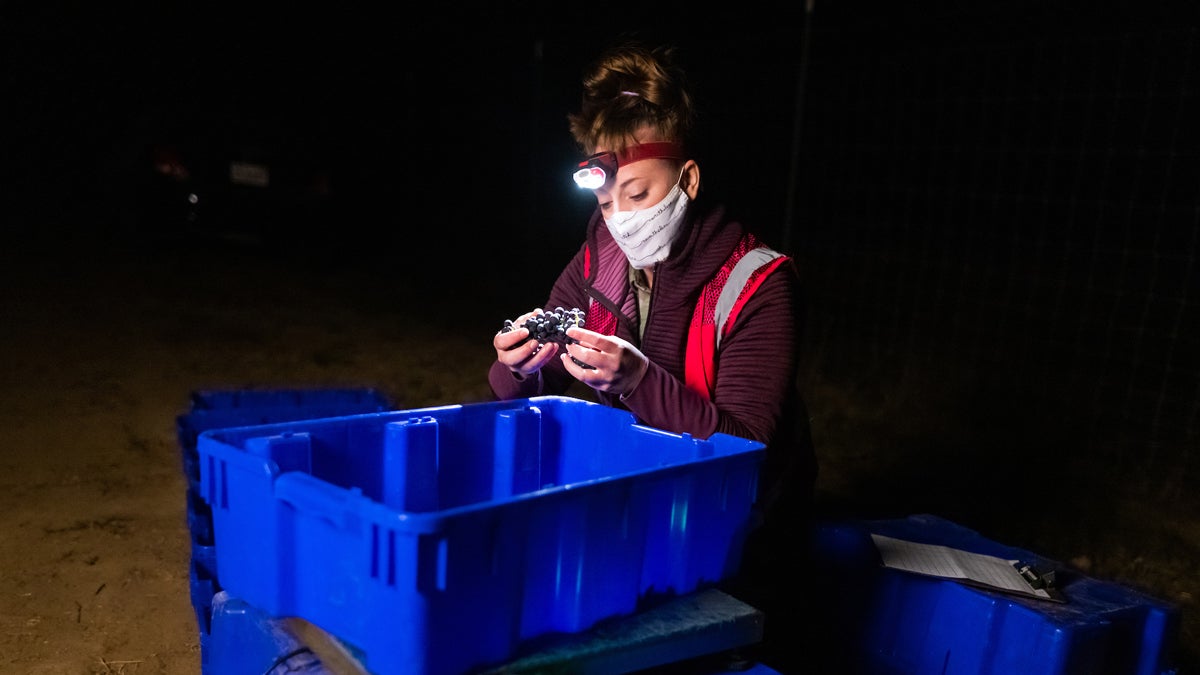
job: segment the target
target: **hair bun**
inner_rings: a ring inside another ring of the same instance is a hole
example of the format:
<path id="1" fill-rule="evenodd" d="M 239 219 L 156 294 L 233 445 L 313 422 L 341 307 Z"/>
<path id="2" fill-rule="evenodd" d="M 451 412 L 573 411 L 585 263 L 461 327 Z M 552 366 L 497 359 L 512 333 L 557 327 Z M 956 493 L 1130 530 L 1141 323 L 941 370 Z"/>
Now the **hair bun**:
<path id="1" fill-rule="evenodd" d="M 649 126 L 660 139 L 685 144 L 694 119 L 694 112 L 684 73 L 675 63 L 673 47 L 649 48 L 639 43 L 625 42 L 604 51 L 583 77 L 582 104 L 579 111 L 568 116 L 571 132 L 582 149 L 589 155 L 598 147 L 622 150 L 641 131 Z"/>

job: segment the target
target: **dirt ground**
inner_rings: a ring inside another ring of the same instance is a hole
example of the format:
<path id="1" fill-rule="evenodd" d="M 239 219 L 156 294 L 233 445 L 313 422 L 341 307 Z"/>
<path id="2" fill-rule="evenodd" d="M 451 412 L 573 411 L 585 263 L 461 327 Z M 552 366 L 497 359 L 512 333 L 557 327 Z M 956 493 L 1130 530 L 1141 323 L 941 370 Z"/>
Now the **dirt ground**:
<path id="1" fill-rule="evenodd" d="M 185 515 L 185 482 L 174 425 L 194 390 L 250 387 L 373 386 L 401 408 L 486 399 L 484 372 L 492 357 L 488 341 L 500 321 L 524 307 L 500 308 L 487 289 L 444 288 L 398 274 L 386 264 L 331 264 L 223 245 L 132 248 L 81 240 L 73 245 L 32 245 L 0 252 L 0 345 L 6 361 L 0 379 L 0 672 L 19 674 L 170 674 L 199 672 L 200 646 L 188 588 L 189 536 Z M 1096 486 L 1118 484 L 1117 477 L 1079 473 L 1060 501 L 1077 506 L 1062 515 L 1078 523 L 1066 540 L 1060 523 L 1029 524 L 1019 541 L 1099 576 L 1137 585 L 1183 607 L 1182 663 L 1194 667 L 1200 635 L 1194 616 L 1200 524 L 1190 498 L 1172 494 L 1164 504 L 1136 490 L 1095 492 Z M 823 470 L 818 496 L 830 511 L 876 513 L 935 505 L 881 489 L 863 490 L 896 482 L 895 463 L 879 460 L 879 453 L 920 452 L 920 442 L 882 423 L 878 409 L 840 388 L 815 382 L 808 393 Z M 1089 505 L 1101 500 L 1112 517 L 1102 524 L 1088 522 Z"/>

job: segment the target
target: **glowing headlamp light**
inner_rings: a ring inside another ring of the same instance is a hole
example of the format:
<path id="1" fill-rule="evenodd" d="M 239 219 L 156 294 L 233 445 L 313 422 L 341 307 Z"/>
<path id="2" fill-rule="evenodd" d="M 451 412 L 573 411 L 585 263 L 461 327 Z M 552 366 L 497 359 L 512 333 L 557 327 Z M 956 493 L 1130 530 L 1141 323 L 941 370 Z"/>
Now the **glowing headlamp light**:
<path id="1" fill-rule="evenodd" d="M 615 177 L 618 167 L 630 164 L 640 160 L 657 158 L 683 160 L 684 156 L 682 148 L 679 144 L 670 142 L 654 142 L 631 146 L 618 157 L 616 153 L 609 151 L 597 153 L 580 162 L 572 176 L 578 187 L 593 190 L 603 187 L 611 177 Z"/>
<path id="2" fill-rule="evenodd" d="M 606 181 L 606 172 L 601 168 L 597 166 L 577 170 L 574 175 L 574 179 L 577 185 L 581 188 L 594 190 L 603 186 Z"/>
<path id="3" fill-rule="evenodd" d="M 608 180 L 610 175 L 615 177 L 617 166 L 617 158 L 614 152 L 600 152 L 580 162 L 573 176 L 578 187 L 593 190 L 601 188 Z"/>

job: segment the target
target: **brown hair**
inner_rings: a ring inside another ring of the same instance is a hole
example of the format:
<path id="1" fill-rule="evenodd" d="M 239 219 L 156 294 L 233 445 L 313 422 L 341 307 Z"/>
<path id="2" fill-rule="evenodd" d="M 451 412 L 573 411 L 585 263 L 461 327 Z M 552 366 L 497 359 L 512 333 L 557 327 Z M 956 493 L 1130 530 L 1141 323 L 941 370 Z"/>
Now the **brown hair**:
<path id="1" fill-rule="evenodd" d="M 687 148 L 689 135 L 694 124 L 695 112 L 684 72 L 675 61 L 675 48 L 667 46 L 650 48 L 635 42 L 624 42 L 603 52 L 583 78 L 582 104 L 578 112 L 567 115 L 571 134 L 585 154 L 593 154 L 598 146 L 620 153 L 632 144 L 635 133 L 646 125 L 655 130 L 660 140 L 677 142 Z"/>

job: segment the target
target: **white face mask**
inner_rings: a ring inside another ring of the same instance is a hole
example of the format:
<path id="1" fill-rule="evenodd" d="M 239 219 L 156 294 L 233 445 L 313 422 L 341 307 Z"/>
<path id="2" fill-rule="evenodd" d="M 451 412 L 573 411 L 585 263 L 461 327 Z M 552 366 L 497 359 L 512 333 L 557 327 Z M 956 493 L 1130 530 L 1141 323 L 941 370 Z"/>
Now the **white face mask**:
<path id="1" fill-rule="evenodd" d="M 668 258 L 672 242 L 678 234 L 683 223 L 689 200 L 677 181 L 671 191 L 656 205 L 643 209 L 613 213 L 605 222 L 613 238 L 623 251 L 634 268 L 644 269 Z"/>

